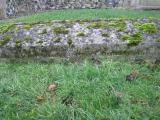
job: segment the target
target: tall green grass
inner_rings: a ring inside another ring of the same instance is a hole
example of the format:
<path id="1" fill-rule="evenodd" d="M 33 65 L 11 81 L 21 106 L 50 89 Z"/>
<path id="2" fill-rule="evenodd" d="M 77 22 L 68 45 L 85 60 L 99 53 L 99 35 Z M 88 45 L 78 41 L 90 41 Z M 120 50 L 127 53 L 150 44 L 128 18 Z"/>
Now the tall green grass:
<path id="1" fill-rule="evenodd" d="M 129 120 L 133 119 L 138 120 L 159 120 L 160 116 L 160 71 L 160 67 L 153 68 L 153 66 L 145 65 L 141 65 L 126 63 L 115 62 L 111 61 L 103 60 L 100 64 L 96 65 L 86 61 L 82 63 L 73 64 L 73 63 L 60 64 L 52 63 L 48 64 L 32 63 L 25 64 L 9 63 L 0 63 L 0 119 L 3 120 Z M 130 74 L 132 70 L 137 70 L 139 73 L 136 79 L 132 82 L 125 81 L 126 75 Z M 57 90 L 52 93 L 47 92 L 48 85 L 53 83 L 58 84 Z M 71 105 L 66 105 L 62 100 L 67 97 Z M 115 97 L 116 92 L 120 92 L 124 95 L 120 98 Z M 44 98 L 40 101 L 36 100 L 38 96 L 42 96 Z"/>

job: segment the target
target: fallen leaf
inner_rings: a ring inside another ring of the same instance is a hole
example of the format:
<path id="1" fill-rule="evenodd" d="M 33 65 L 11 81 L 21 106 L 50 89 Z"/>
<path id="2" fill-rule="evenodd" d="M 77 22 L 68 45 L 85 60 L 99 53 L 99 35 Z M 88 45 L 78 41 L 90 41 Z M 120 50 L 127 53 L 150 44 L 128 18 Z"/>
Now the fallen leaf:
<path id="1" fill-rule="evenodd" d="M 45 101 L 45 100 L 44 96 L 37 96 L 36 98 L 37 102 L 41 103 Z"/>
<path id="2" fill-rule="evenodd" d="M 62 104 L 66 105 L 67 106 L 72 106 L 74 102 L 73 97 L 73 93 L 68 93 L 70 94 L 62 98 Z"/>
<path id="3" fill-rule="evenodd" d="M 150 105 L 147 103 L 149 102 L 139 99 L 141 100 L 138 99 L 134 99 L 136 100 L 131 100 L 132 105 L 133 104 L 136 104 L 146 106 Z"/>
<path id="4" fill-rule="evenodd" d="M 126 81 L 131 81 L 135 80 L 138 75 L 138 72 L 137 71 L 133 71 L 128 75 L 126 77 Z"/>
<path id="5" fill-rule="evenodd" d="M 57 86 L 56 84 L 50 84 L 48 87 L 48 91 L 51 92 L 56 90 Z"/>
<path id="6" fill-rule="evenodd" d="M 117 97 L 121 98 L 125 95 L 121 92 L 116 92 L 115 95 Z"/>

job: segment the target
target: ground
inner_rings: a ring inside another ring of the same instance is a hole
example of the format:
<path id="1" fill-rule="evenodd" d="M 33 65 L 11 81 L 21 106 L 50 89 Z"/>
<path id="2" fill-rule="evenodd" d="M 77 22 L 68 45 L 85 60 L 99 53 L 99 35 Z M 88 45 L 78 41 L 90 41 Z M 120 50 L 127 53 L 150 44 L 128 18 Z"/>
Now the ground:
<path id="1" fill-rule="evenodd" d="M 159 120 L 160 116 L 160 70 L 159 59 L 153 62 L 147 60 L 137 60 L 137 62 L 120 60 L 120 58 L 115 59 L 94 56 L 78 61 L 71 61 L 68 59 L 60 59 L 53 61 L 48 61 L 45 59 L 41 61 L 35 61 L 34 59 L 24 60 L 16 59 L 18 60 L 0 59 L 0 119 L 5 120 L 83 120 Z M 58 20 L 80 20 L 106 19 L 110 18 L 115 19 L 120 18 L 131 19 L 140 18 L 149 20 L 150 18 L 155 19 L 160 19 L 159 11 L 155 11 L 113 10 L 78 10 L 58 11 L 43 13 L 26 17 L 21 17 L 14 19 L 3 21 L 0 22 L 1 26 L 18 22 L 29 23 L 36 23 L 41 21 Z M 135 27 L 139 27 L 142 31 L 152 33 L 157 31 L 152 24 L 144 24 L 140 26 L 136 24 Z M 137 38 L 138 34 L 131 36 L 126 36 L 123 38 L 129 40 Z M 77 33 L 79 37 L 83 37 L 84 33 Z M 98 24 L 89 26 L 92 27 L 96 27 L 100 25 Z M 11 36 L 6 36 L 5 40 L 7 41 Z M 0 34 L 5 31 L 2 26 L 3 31 L 1 29 Z M 104 37 L 108 37 L 108 34 L 103 34 Z M 26 29 L 30 29 L 27 23 Z M 56 85 L 56 89 L 50 88 Z M 148 27 L 153 28 L 148 31 Z M 20 42 L 16 42 L 18 46 Z M 61 32 L 56 29 L 55 31 Z M 155 41 L 158 42 L 159 38 Z"/>

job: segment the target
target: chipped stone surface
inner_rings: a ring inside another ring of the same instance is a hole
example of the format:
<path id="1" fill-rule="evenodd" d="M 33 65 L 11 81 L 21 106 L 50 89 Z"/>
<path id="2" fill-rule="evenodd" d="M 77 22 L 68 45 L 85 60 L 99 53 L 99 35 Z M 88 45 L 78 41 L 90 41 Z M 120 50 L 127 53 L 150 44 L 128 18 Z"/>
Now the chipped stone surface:
<path id="1" fill-rule="evenodd" d="M 156 20 L 151 22 L 156 24 L 158 32 L 154 34 L 147 34 L 141 31 L 134 27 L 132 20 L 125 20 L 125 28 L 123 31 L 119 31 L 114 27 L 103 27 L 103 25 L 98 28 L 89 28 L 88 26 L 93 25 L 91 24 L 103 22 L 104 25 L 114 21 L 110 20 L 102 21 L 54 21 L 46 23 L 42 23 L 32 24 L 31 28 L 27 29 L 23 26 L 27 25 L 22 23 L 17 23 L 15 28 L 3 34 L 0 34 L 0 41 L 2 41 L 7 35 L 11 36 L 10 41 L 0 47 L 0 58 L 10 58 L 33 57 L 37 57 L 41 56 L 46 57 L 57 57 L 55 56 L 64 57 L 69 57 L 82 55 L 86 55 L 90 56 L 93 54 L 107 55 L 116 54 L 136 54 L 149 57 L 154 58 L 160 57 L 160 43 L 156 42 L 156 39 L 160 38 L 160 21 Z M 138 32 L 142 34 L 142 41 L 137 45 L 132 46 L 128 46 L 128 42 L 123 40 L 122 39 L 123 35 L 132 35 Z M 63 30 L 68 30 L 68 33 L 63 34 L 63 33 L 58 34 L 53 31 L 57 28 L 63 28 Z M 150 22 L 149 20 L 138 20 L 135 22 L 143 23 Z M 78 33 L 83 33 L 85 36 L 78 36 Z M 109 36 L 102 36 L 103 33 L 107 34 Z M 69 45 L 69 39 L 72 42 Z"/>

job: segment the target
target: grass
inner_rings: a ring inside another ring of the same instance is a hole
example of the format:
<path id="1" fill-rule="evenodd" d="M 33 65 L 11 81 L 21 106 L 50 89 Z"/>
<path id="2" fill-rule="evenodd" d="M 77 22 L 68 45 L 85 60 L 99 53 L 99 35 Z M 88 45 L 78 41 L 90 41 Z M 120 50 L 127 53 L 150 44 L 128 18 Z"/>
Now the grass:
<path id="1" fill-rule="evenodd" d="M 35 63 L 31 62 L 27 64 L 17 63 L 0 63 L 0 119 L 3 120 L 72 120 L 132 120 L 130 119 L 139 120 L 159 120 L 160 116 L 160 79 L 160 67 L 153 68 L 153 66 L 145 64 L 141 65 L 135 64 L 125 63 L 103 60 L 102 59 L 101 64 L 97 65 L 87 61 L 85 61 L 82 63 L 68 63 L 64 64 L 52 63 L 45 64 Z M 130 82 L 126 81 L 126 75 L 130 74 L 132 70 L 137 70 L 139 74 L 135 80 L 136 81 Z M 46 91 L 48 85 L 53 83 L 58 84 L 57 90 L 52 93 Z M 119 97 L 115 95 L 118 92 L 122 93 L 123 95 Z M 65 97 L 70 105 L 63 101 Z"/>
<path id="2" fill-rule="evenodd" d="M 38 14 L 27 16 L 21 17 L 15 18 L 17 19 L 12 19 L 8 20 L 0 21 L 0 24 L 2 24 L 10 22 L 19 22 L 30 23 L 34 23 L 42 21 L 59 20 L 74 20 L 89 19 L 87 20 L 96 19 L 102 19 L 119 18 L 160 18 L 160 16 L 159 11 L 150 11 L 134 10 L 112 9 L 82 9 L 80 10 L 56 10 L 48 12 L 40 13 L 36 13 Z"/>

